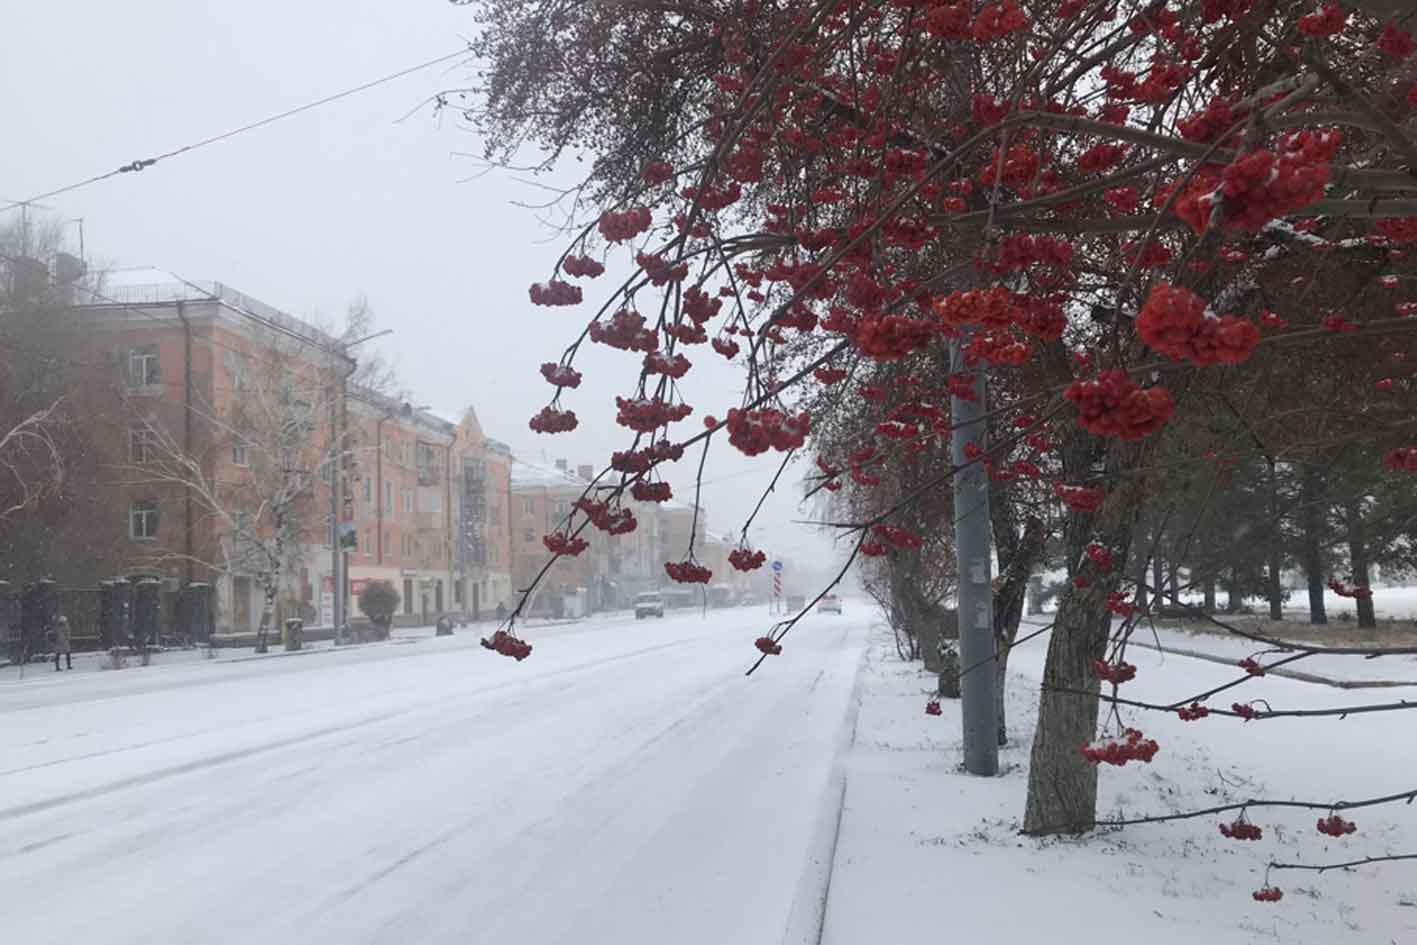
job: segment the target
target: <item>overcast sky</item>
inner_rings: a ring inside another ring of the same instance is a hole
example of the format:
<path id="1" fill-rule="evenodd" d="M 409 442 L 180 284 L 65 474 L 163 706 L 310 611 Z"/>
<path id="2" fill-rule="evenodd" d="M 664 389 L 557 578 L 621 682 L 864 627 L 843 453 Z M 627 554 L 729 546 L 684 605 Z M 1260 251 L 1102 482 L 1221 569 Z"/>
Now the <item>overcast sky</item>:
<path id="1" fill-rule="evenodd" d="M 537 309 L 527 301 L 527 284 L 545 278 L 559 245 L 532 213 L 511 203 L 538 199 L 538 193 L 503 173 L 459 183 L 477 168 L 453 152 L 479 152 L 479 139 L 446 118 L 436 122 L 429 111 L 395 122 L 431 93 L 465 84 L 472 70 L 455 64 L 434 68 L 279 123 L 47 201 L 52 216 L 84 219 L 87 256 L 95 265 L 161 267 L 192 280 L 217 280 L 294 314 L 335 323 L 352 297 L 363 292 L 392 336 L 379 342 L 396 363 L 413 400 L 453 419 L 472 404 L 487 431 L 527 458 L 603 464 L 628 432 L 614 425 L 613 394 L 628 391 L 636 356 L 600 348 L 581 363 L 588 380 L 568 403 L 581 417 L 581 429 L 551 438 L 531 433 L 526 423 L 551 391 L 536 371 L 573 339 L 607 278 L 587 285 L 587 304 L 577 309 Z M 17 201 L 241 125 L 455 50 L 475 28 L 471 10 L 440 0 L 260 0 L 210 4 L 179 0 L 137 0 L 115 5 L 83 0 L 0 0 L 5 36 L 0 82 L 5 147 L 0 149 L 0 199 Z M 722 442 L 709 454 L 704 500 L 714 532 L 736 531 L 775 469 L 772 455 L 748 461 Z M 838 553 L 814 531 L 788 523 L 807 514 L 796 506 L 797 476 L 767 506 L 754 540 L 771 551 L 825 563 Z M 696 430 L 703 413 L 722 414 L 741 392 L 740 373 L 703 345 L 690 350 L 689 398 L 698 410 L 679 428 Z M 687 458 L 669 477 L 679 498 L 692 499 L 692 465 Z"/>

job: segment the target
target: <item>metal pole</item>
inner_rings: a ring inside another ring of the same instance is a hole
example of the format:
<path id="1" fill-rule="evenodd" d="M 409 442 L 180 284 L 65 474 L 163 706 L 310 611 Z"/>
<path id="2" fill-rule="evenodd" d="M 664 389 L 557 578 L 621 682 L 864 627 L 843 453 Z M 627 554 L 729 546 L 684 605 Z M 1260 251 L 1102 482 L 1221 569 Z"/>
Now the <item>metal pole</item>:
<path id="1" fill-rule="evenodd" d="M 965 770 L 976 775 L 993 776 L 998 772 L 997 717 L 994 690 L 997 678 L 990 561 L 991 540 L 988 477 L 982 462 L 968 460 L 965 447 L 972 441 L 984 448 L 987 434 L 985 370 L 981 364 L 974 369 L 974 400 L 952 397 L 951 455 L 956 472 L 952 480 L 958 587 L 959 666 L 963 672 L 960 681 Z M 951 341 L 951 372 L 965 372 L 962 350 L 968 336 Z"/>
<path id="2" fill-rule="evenodd" d="M 337 645 L 343 641 L 343 627 L 345 623 L 343 585 L 343 555 L 340 543 L 340 528 L 342 512 L 343 440 L 339 422 L 339 400 L 332 389 L 330 401 L 330 422 L 334 447 L 328 460 L 331 472 L 330 504 L 331 522 L 330 538 L 331 548 L 332 617 L 334 625 L 334 640 Z"/>

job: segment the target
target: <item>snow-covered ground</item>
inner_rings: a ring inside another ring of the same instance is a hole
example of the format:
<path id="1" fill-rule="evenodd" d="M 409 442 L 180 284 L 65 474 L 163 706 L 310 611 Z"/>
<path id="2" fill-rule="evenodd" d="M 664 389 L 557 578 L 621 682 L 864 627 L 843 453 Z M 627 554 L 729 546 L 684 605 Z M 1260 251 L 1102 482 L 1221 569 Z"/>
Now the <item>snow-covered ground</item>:
<path id="1" fill-rule="evenodd" d="M 744 678 L 767 615 L 757 609 L 673 615 L 661 621 L 609 619 L 535 630 L 533 657 L 521 665 L 477 647 L 476 634 L 265 660 L 178 663 L 116 672 L 58 673 L 36 666 L 0 689 L 0 884 L 6 904 L 3 941 L 21 943 L 460 943 L 775 943 L 784 934 L 816 838 L 863 654 L 867 617 L 811 617 L 760 675 Z"/>
<path id="2" fill-rule="evenodd" d="M 864 603 L 848 602 L 845 617 L 811 616 L 753 678 L 742 675 L 769 620 L 763 609 L 684 613 L 645 623 L 614 615 L 527 631 L 537 651 L 521 665 L 481 649 L 472 629 L 441 639 L 419 629 L 386 644 L 257 659 L 186 660 L 116 672 L 54 673 L 38 665 L 0 680 L 0 889 L 6 890 L 5 942 L 42 943 L 571 943 L 578 945 L 893 943 L 941 937 L 990 945 L 1072 942 L 1236 945 L 1417 942 L 1417 868 L 1404 862 L 1333 873 L 1275 873 L 1283 902 L 1254 903 L 1267 860 L 1329 862 L 1417 849 L 1417 806 L 1356 810 L 1357 834 L 1335 841 L 1314 831 L 1315 812 L 1254 811 L 1265 837 L 1251 844 L 1221 838 L 1215 817 L 1100 832 L 1081 839 L 1035 841 L 1017 834 L 1046 634 L 1016 650 L 1004 775 L 984 780 L 960 773 L 957 703 L 936 719 L 922 713 L 931 679 L 900 661 Z M 1251 723 L 1127 712 L 1127 720 L 1162 743 L 1154 763 L 1102 771 L 1103 811 L 1129 815 L 1178 811 L 1252 797 L 1334 799 L 1370 796 L 1417 787 L 1417 745 L 1407 713 Z M 1233 667 L 1136 648 L 1129 657 L 1141 670 L 1124 695 L 1166 702 L 1237 677 Z M 1278 709 L 1400 699 L 1403 690 L 1349 691 L 1266 676 L 1219 700 L 1266 698 Z"/>
<path id="3" fill-rule="evenodd" d="M 1316 811 L 1255 810 L 1250 818 L 1265 830 L 1260 842 L 1229 841 L 1218 833 L 1219 816 L 1100 832 L 1080 839 L 1035 840 L 1018 835 L 1047 634 L 1017 649 L 1009 705 L 1012 741 L 1001 758 L 1007 769 L 1000 778 L 979 779 L 961 773 L 958 703 L 945 702 L 941 718 L 923 714 L 931 679 L 897 660 L 886 633 L 878 631 L 869 652 L 862 704 L 846 766 L 846 792 L 823 942 L 829 945 L 919 940 L 925 934 L 983 943 L 1071 942 L 1242 945 L 1257 943 L 1408 943 L 1417 941 L 1417 867 L 1403 862 L 1332 873 L 1275 872 L 1270 880 L 1286 892 L 1281 903 L 1255 903 L 1249 894 L 1264 883 L 1266 861 L 1329 862 L 1417 850 L 1417 813 L 1402 805 L 1354 811 L 1358 832 L 1337 841 L 1315 832 Z M 1125 712 L 1125 718 L 1162 744 L 1153 764 L 1102 769 L 1101 788 L 1103 816 L 1177 812 L 1253 798 L 1325 800 L 1373 796 L 1417 788 L 1417 742 L 1408 713 L 1248 723 L 1215 717 L 1188 724 L 1169 714 Z M 1234 669 L 1198 660 L 1135 649 L 1128 657 L 1140 670 L 1123 694 L 1142 701 L 1166 701 L 1234 679 Z M 1353 691 L 1266 677 L 1225 698 L 1268 698 L 1276 709 L 1345 705 L 1392 699 L 1388 691 Z"/>

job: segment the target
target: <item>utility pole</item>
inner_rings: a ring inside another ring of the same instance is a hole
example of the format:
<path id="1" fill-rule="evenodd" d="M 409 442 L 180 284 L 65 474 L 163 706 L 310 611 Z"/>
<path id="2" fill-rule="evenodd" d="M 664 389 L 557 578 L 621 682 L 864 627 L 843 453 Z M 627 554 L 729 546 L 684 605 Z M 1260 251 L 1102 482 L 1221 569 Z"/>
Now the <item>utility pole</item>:
<path id="1" fill-rule="evenodd" d="M 963 722 L 964 768 L 970 773 L 989 777 L 998 773 L 997 714 L 994 689 L 997 684 L 991 573 L 991 536 L 988 474 L 981 461 L 968 459 L 965 447 L 972 441 L 984 449 L 987 435 L 986 376 L 982 363 L 973 369 L 973 399 L 951 398 L 951 458 L 956 471 L 952 477 L 956 559 L 958 572 L 958 613 L 961 705 Z M 950 359 L 952 373 L 967 372 L 962 354 L 968 335 L 951 340 Z"/>
<path id="2" fill-rule="evenodd" d="M 344 447 L 340 405 L 343 400 L 348 378 L 348 372 L 341 372 L 341 381 L 337 390 L 332 387 L 329 410 L 333 444 L 334 448 L 328 460 L 331 471 L 331 486 L 330 490 L 332 614 L 334 629 L 334 641 L 336 645 L 343 643 L 344 627 L 346 620 L 344 612 L 344 557 L 342 545 L 341 523 L 343 507 Z"/>

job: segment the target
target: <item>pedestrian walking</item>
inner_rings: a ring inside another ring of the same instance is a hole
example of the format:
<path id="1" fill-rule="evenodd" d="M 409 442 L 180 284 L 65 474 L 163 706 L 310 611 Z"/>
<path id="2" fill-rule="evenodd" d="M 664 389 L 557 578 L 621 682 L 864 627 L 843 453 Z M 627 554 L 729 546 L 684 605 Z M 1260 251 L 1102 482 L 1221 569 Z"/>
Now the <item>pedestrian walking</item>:
<path id="1" fill-rule="evenodd" d="M 65 668 L 72 670 L 71 643 L 69 624 L 66 616 L 61 615 L 57 619 L 52 631 L 55 665 L 55 671 L 61 671 L 60 661 L 62 655 L 66 664 Z"/>

